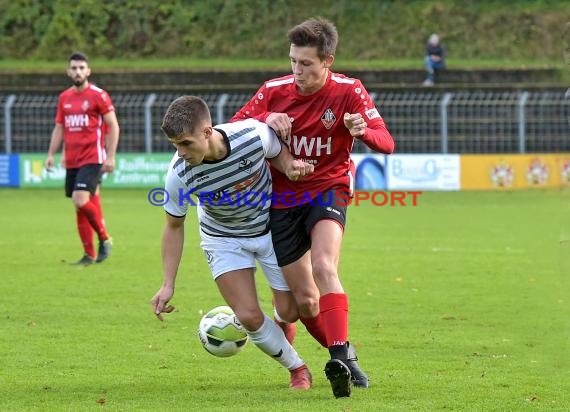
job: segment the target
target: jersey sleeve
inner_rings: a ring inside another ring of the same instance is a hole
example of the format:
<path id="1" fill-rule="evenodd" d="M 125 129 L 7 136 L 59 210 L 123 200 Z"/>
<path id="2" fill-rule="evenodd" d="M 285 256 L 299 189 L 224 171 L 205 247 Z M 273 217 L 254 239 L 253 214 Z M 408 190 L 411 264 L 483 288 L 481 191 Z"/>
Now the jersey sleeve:
<path id="1" fill-rule="evenodd" d="M 271 159 L 277 157 L 280 153 L 282 149 L 282 145 L 280 140 L 275 133 L 272 128 L 261 122 L 258 128 L 260 132 L 259 134 L 262 144 L 265 158 Z"/>
<path id="2" fill-rule="evenodd" d="M 57 108 L 56 112 L 55 121 L 56 124 L 63 124 L 64 122 L 63 110 L 62 95 L 60 94 L 58 98 L 57 104 Z"/>
<path id="3" fill-rule="evenodd" d="M 99 94 L 98 95 L 97 100 L 101 115 L 104 115 L 112 111 L 115 111 L 115 109 L 111 99 L 108 93 L 104 90 Z"/>
<path id="4" fill-rule="evenodd" d="M 164 194 L 166 203 L 164 205 L 164 210 L 169 214 L 175 217 L 182 217 L 186 215 L 189 204 L 190 203 L 184 200 L 184 194 L 188 192 L 177 175 L 173 168 L 173 165 L 175 160 L 174 158 L 169 167 L 165 181 L 165 192 Z"/>
<path id="5" fill-rule="evenodd" d="M 265 83 L 248 102 L 230 119 L 230 122 L 233 122 L 250 118 L 252 118 L 262 122 L 264 122 L 271 112 L 268 111 L 267 102 L 268 102 L 267 95 L 267 89 Z"/>
<path id="6" fill-rule="evenodd" d="M 360 113 L 367 124 L 365 134 L 359 138 L 364 143 L 371 149 L 381 153 L 389 154 L 393 153 L 395 146 L 393 138 L 372 99 L 359 80 L 355 85 L 354 93 L 351 93 L 351 105 L 352 113 Z M 362 103 L 364 102 L 370 102 L 369 106 Z"/>

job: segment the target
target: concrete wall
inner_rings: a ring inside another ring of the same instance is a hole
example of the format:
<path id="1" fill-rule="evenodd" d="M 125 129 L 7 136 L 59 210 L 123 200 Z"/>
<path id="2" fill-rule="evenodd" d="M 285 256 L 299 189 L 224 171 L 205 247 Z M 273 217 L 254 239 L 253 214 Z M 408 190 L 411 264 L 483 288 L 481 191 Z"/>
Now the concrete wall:
<path id="1" fill-rule="evenodd" d="M 144 72 L 95 72 L 91 77 L 92 81 L 111 92 L 126 91 L 134 92 L 173 91 L 193 91 L 197 92 L 218 91 L 254 91 L 266 80 L 287 74 L 283 71 L 183 71 Z M 478 87 L 509 88 L 544 88 L 566 86 L 561 83 L 562 73 L 557 69 L 509 70 L 486 69 L 482 70 L 447 70 L 440 75 L 437 82 L 438 87 L 451 89 Z M 0 93 L 36 92 L 58 92 L 70 86 L 69 80 L 64 73 L 58 74 L 0 74 Z M 347 71 L 338 70 L 346 75 L 357 77 L 362 80 L 367 89 L 386 89 L 417 88 L 426 76 L 422 70 Z"/>

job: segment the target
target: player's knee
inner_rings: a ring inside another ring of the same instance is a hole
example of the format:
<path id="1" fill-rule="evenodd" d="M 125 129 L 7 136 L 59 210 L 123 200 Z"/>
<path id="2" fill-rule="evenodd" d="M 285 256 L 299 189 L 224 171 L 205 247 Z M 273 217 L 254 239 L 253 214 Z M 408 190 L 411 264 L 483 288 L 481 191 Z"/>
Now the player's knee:
<path id="1" fill-rule="evenodd" d="M 84 196 L 82 195 L 78 195 L 74 192 L 72 196 L 72 202 L 76 209 L 78 209 L 82 207 L 89 201 L 89 197 Z"/>
<path id="2" fill-rule="evenodd" d="M 276 306 L 275 310 L 276 310 L 278 317 L 284 321 L 291 323 L 297 321 L 299 317 L 299 313 L 296 305 L 292 301 L 291 304 Z"/>
<path id="3" fill-rule="evenodd" d="M 312 267 L 313 275 L 317 284 L 323 284 L 328 283 L 330 279 L 338 277 L 337 273 L 336 266 L 331 260 L 325 257 L 315 258 L 312 263 Z"/>
<path id="4" fill-rule="evenodd" d="M 309 293 L 311 294 L 304 294 L 298 298 L 298 310 L 300 315 L 307 318 L 311 318 L 317 316 L 319 312 L 319 294 Z"/>
<path id="5" fill-rule="evenodd" d="M 260 308 L 235 308 L 234 311 L 236 315 L 240 322 L 246 330 L 251 331 L 255 331 L 259 329 L 262 325 L 264 320 L 264 316 Z"/>

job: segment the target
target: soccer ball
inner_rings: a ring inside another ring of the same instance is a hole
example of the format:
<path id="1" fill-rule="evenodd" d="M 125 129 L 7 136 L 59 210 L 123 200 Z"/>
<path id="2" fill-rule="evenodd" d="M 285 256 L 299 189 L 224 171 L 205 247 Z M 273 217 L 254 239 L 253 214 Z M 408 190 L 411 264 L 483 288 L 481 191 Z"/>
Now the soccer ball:
<path id="1" fill-rule="evenodd" d="M 199 324 L 198 335 L 204 349 L 214 356 L 221 357 L 229 357 L 235 355 L 244 348 L 248 340 L 248 336 L 245 330 L 242 326 L 231 308 L 227 306 L 219 306 L 214 308 L 204 315 Z"/>

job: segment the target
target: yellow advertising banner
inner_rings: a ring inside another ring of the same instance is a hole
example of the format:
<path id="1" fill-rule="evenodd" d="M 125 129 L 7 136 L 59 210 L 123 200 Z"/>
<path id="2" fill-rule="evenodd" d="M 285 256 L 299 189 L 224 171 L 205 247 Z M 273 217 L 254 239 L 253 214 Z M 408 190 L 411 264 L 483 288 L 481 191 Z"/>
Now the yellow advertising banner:
<path id="1" fill-rule="evenodd" d="M 516 154 L 494 155 L 460 155 L 460 180 L 461 190 L 514 190 L 536 188 L 558 188 L 570 185 L 570 153 L 551 153 L 547 154 Z"/>

